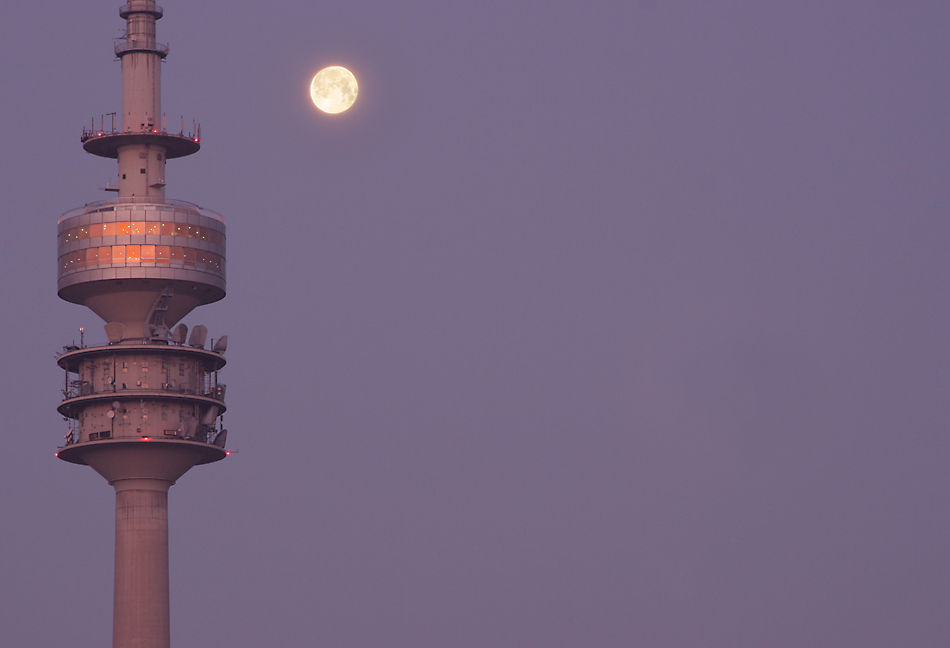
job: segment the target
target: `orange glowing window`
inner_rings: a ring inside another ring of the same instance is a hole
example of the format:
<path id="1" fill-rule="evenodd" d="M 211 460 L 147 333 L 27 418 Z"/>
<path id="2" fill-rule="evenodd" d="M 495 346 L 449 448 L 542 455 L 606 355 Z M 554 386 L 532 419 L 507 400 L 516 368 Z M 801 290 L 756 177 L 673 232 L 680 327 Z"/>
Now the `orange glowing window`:
<path id="1" fill-rule="evenodd" d="M 128 222 L 117 222 L 116 225 L 116 235 L 129 235 L 131 232 L 131 224 Z"/>
<path id="2" fill-rule="evenodd" d="M 179 262 L 179 263 L 183 261 L 183 248 L 175 246 L 170 248 L 170 258 L 174 261 Z"/>
<path id="3" fill-rule="evenodd" d="M 160 231 L 161 235 L 171 236 L 174 235 L 174 231 L 175 223 L 166 223 L 162 222 L 160 227 Z"/>
<path id="4" fill-rule="evenodd" d="M 170 257 L 170 246 L 155 246 L 155 254 L 157 263 L 169 263 Z"/>
<path id="5" fill-rule="evenodd" d="M 141 245 L 141 258 L 142 262 L 154 262 L 156 254 L 156 246 L 152 245 Z"/>
<path id="6" fill-rule="evenodd" d="M 149 235 L 160 235 L 161 231 L 161 223 L 146 223 L 146 233 Z"/>
<path id="7" fill-rule="evenodd" d="M 127 245 L 126 248 L 126 263 L 139 263 L 141 260 L 140 254 L 140 250 L 141 246 L 137 245 Z"/>
<path id="8" fill-rule="evenodd" d="M 196 251 L 191 248 L 183 248 L 184 257 L 184 261 L 185 265 L 195 266 L 196 261 Z"/>
<path id="9" fill-rule="evenodd" d="M 188 225 L 187 228 L 187 236 L 190 238 L 200 238 L 200 229 L 198 226 Z"/>
<path id="10" fill-rule="evenodd" d="M 91 224 L 89 227 L 89 235 L 91 238 L 98 237 L 102 237 L 102 231 L 103 227 L 101 223 Z"/>
<path id="11" fill-rule="evenodd" d="M 112 263 L 124 263 L 126 259 L 126 246 L 112 246 Z"/>
<path id="12" fill-rule="evenodd" d="M 102 236 L 116 236 L 116 223 L 111 222 L 109 223 L 102 223 Z"/>
<path id="13" fill-rule="evenodd" d="M 80 227 L 79 230 L 79 238 L 80 240 L 89 238 L 89 231 L 88 227 Z"/>
<path id="14" fill-rule="evenodd" d="M 146 231 L 146 222 L 136 221 L 131 223 L 131 235 L 145 235 Z"/>
<path id="15" fill-rule="evenodd" d="M 106 265 L 112 262 L 112 246 L 106 246 L 98 248 L 98 263 L 101 265 Z"/>
<path id="16" fill-rule="evenodd" d="M 90 266 L 97 265 L 98 261 L 98 247 L 90 248 L 85 250 L 85 257 L 86 264 Z"/>
<path id="17" fill-rule="evenodd" d="M 187 236 L 187 226 L 183 224 L 175 223 L 174 226 L 175 229 L 174 234 L 176 236 Z"/>

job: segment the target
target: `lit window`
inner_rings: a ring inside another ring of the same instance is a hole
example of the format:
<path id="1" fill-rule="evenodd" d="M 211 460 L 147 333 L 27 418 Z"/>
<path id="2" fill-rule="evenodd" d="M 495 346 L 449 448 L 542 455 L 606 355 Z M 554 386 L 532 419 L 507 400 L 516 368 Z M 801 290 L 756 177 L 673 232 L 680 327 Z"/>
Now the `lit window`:
<path id="1" fill-rule="evenodd" d="M 116 225 L 116 235 L 129 235 L 131 232 L 131 224 L 128 222 L 117 222 Z"/>
<path id="2" fill-rule="evenodd" d="M 127 245 L 126 248 L 126 261 L 129 263 L 139 263 L 141 259 L 140 256 L 140 250 L 141 246 L 137 245 Z"/>
<path id="3" fill-rule="evenodd" d="M 125 263 L 126 257 L 126 246 L 112 246 L 112 263 Z"/>
<path id="4" fill-rule="evenodd" d="M 112 222 L 107 223 L 102 223 L 102 236 L 116 236 L 116 223 Z"/>
<path id="5" fill-rule="evenodd" d="M 144 235 L 146 232 L 146 222 L 131 222 L 131 235 Z"/>

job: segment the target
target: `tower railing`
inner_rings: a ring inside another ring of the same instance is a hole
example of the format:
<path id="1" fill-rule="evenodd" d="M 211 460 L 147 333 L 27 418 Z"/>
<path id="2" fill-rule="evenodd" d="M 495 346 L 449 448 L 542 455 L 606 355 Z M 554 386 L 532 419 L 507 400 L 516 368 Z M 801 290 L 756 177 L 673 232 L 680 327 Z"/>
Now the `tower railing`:
<path id="1" fill-rule="evenodd" d="M 98 129 L 91 127 L 89 129 L 83 128 L 81 139 L 82 143 L 91 138 L 130 134 L 135 135 L 160 135 L 174 137 L 180 137 L 195 140 L 200 140 L 200 126 L 195 127 L 191 132 L 185 132 L 183 128 L 179 133 L 168 132 L 166 128 L 159 129 L 154 126 L 136 129 L 128 128 L 123 131 L 112 126 L 109 130 L 102 127 Z"/>
<path id="2" fill-rule="evenodd" d="M 104 388 L 98 388 L 89 381 L 81 381 L 77 380 L 71 382 L 68 389 L 63 391 L 65 401 L 83 397 L 128 392 L 137 395 L 184 395 L 208 398 L 224 403 L 224 395 L 226 391 L 226 384 L 220 383 L 209 388 L 204 386 L 194 387 L 187 385 L 182 386 L 173 382 L 161 383 L 161 387 L 149 387 L 137 386 L 127 387 L 118 382 L 109 384 Z"/>
<path id="3" fill-rule="evenodd" d="M 133 0 L 121 6 L 119 10 L 120 17 L 124 19 L 130 14 L 136 12 L 141 12 L 150 13 L 157 18 L 163 17 L 163 8 L 155 3 L 151 0 Z"/>
<path id="4" fill-rule="evenodd" d="M 165 205 L 176 206 L 191 210 L 209 218 L 224 222 L 224 217 L 219 213 L 190 202 L 176 199 L 167 199 L 158 203 L 154 198 L 134 196 L 127 196 L 91 202 L 63 213 L 58 220 L 60 223 L 88 211 L 92 211 L 102 207 L 106 207 L 114 205 L 134 204 Z"/>
<path id="5" fill-rule="evenodd" d="M 162 58 L 166 58 L 169 52 L 169 47 L 167 44 L 157 43 L 147 44 L 148 39 L 144 39 L 125 38 L 116 41 L 114 45 L 114 51 L 117 56 L 121 56 L 127 53 L 137 51 L 149 52 L 157 54 Z"/>

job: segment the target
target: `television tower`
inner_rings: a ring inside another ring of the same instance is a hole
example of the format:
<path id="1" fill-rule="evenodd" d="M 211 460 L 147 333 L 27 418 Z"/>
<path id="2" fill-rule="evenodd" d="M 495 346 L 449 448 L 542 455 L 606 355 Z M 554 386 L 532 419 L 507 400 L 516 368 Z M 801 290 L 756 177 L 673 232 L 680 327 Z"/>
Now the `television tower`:
<path id="1" fill-rule="evenodd" d="M 116 113 L 83 131 L 82 142 L 87 153 L 118 160 L 118 184 L 105 187 L 118 195 L 65 213 L 58 223 L 58 293 L 61 299 L 88 307 L 106 322 L 107 346 L 86 346 L 82 332 L 79 346 L 66 347 L 57 364 L 66 371 L 64 399 L 57 409 L 69 422 L 69 430 L 57 456 L 68 462 L 90 466 L 113 485 L 116 495 L 114 615 L 113 648 L 169 648 L 168 504 L 168 488 L 193 466 L 217 461 L 226 457 L 223 422 L 225 386 L 218 382 L 218 371 L 225 365 L 226 335 L 206 349 L 207 328 L 194 326 L 189 339 L 184 323 L 172 328 L 193 309 L 225 297 L 225 223 L 219 214 L 190 203 L 165 199 L 165 161 L 196 153 L 201 145 L 198 125 L 170 133 L 160 105 L 160 71 L 169 47 L 156 42 L 156 22 L 164 12 L 153 0 L 131 0 L 118 11 L 127 24 L 126 34 L 114 44 L 122 69 L 122 112 L 116 125 Z"/>

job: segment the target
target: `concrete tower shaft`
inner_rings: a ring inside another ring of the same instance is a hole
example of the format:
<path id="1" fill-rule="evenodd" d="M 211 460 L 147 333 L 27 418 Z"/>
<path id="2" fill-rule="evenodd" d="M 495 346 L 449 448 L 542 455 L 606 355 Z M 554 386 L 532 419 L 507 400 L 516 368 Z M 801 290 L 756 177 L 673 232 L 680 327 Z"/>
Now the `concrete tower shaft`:
<path id="1" fill-rule="evenodd" d="M 186 346 L 187 328 L 170 329 L 196 307 L 225 297 L 226 226 L 221 215 L 188 202 L 165 199 L 165 161 L 198 152 L 200 138 L 197 126 L 190 132 L 169 133 L 161 111 L 161 65 L 169 49 L 156 41 L 156 22 L 164 12 L 153 0 L 133 0 L 119 9 L 127 31 L 114 47 L 122 67 L 123 91 L 120 125 L 83 131 L 82 142 L 87 153 L 118 160 L 118 198 L 91 203 L 63 214 L 58 223 L 58 293 L 64 300 L 86 306 L 106 321 L 107 346 L 67 346 L 56 361 L 65 372 L 64 399 L 57 408 L 70 427 L 57 456 L 64 461 L 93 467 L 116 491 L 114 623 L 113 648 L 169 648 L 168 489 L 193 466 L 223 460 L 227 431 L 223 427 L 225 387 L 217 378 L 225 363 L 226 335 L 206 350 L 206 328 L 194 327 Z"/>
<path id="2" fill-rule="evenodd" d="M 125 39 L 117 44 L 115 50 L 121 61 L 123 83 L 121 129 L 125 132 L 153 133 L 163 131 L 161 107 L 161 64 L 168 51 L 166 47 L 159 47 L 156 41 L 156 20 L 162 16 L 162 9 L 152 0 L 134 0 L 120 8 L 120 15 L 127 20 Z M 158 142 L 137 142 L 118 146 L 119 180 L 119 197 L 144 196 L 160 202 L 164 200 L 166 149 Z"/>
<path id="3" fill-rule="evenodd" d="M 125 43 L 117 44 L 116 53 L 121 58 L 122 70 L 122 130 L 144 130 L 149 127 L 161 126 L 161 61 L 167 53 L 167 47 L 159 47 L 156 41 L 156 22 L 162 15 L 162 11 L 152 0 L 134 0 L 120 9 L 120 16 L 127 20 Z"/>

